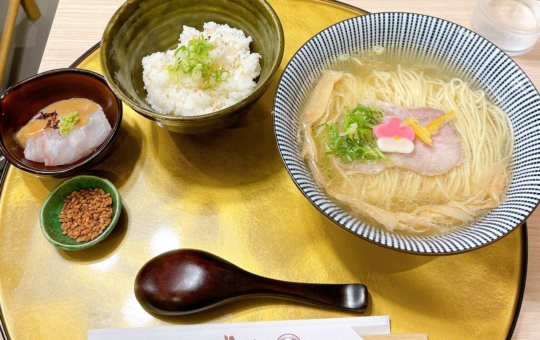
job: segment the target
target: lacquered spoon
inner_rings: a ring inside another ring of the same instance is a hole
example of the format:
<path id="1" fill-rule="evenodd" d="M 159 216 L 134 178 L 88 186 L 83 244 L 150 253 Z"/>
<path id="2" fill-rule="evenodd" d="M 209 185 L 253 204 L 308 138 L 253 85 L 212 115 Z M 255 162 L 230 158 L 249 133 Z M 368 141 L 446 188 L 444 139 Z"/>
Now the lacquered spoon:
<path id="1" fill-rule="evenodd" d="M 281 281 L 264 277 L 250 273 L 223 259 L 207 252 L 190 249 L 181 249 L 162 254 L 154 258 L 143 266 L 136 277 L 135 286 L 135 295 L 142 306 L 149 312 L 164 315 L 183 315 L 200 311 L 235 300 L 247 297 L 277 297 L 294 300 L 318 306 L 353 312 L 364 312 L 368 303 L 368 296 L 367 287 L 362 284 L 318 284 L 300 283 Z"/>

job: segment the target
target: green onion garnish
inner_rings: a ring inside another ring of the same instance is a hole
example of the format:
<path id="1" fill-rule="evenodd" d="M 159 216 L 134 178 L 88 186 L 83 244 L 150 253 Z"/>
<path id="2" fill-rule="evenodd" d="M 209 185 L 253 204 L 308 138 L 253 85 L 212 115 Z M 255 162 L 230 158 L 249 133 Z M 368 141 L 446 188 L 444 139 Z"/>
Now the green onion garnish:
<path id="1" fill-rule="evenodd" d="M 203 36 L 198 37 L 200 38 L 190 40 L 186 46 L 180 46 L 175 50 L 174 54 L 176 58 L 176 63 L 168 67 L 169 72 L 174 80 L 177 81 L 176 72 L 181 71 L 185 74 L 189 74 L 192 79 L 196 80 L 202 78 L 204 81 L 203 90 L 216 87 L 229 77 L 229 71 L 217 68 L 214 64 L 212 59 L 208 53 L 215 47 L 213 45 L 205 40 Z"/>
<path id="2" fill-rule="evenodd" d="M 345 106 L 346 114 L 340 124 L 334 123 L 329 123 L 321 124 L 318 128 L 325 127 L 328 133 L 327 150 L 326 155 L 337 155 L 343 163 L 347 164 L 353 161 L 383 160 L 390 160 L 378 148 L 376 140 L 372 132 L 374 127 L 379 124 L 384 114 L 380 111 L 359 104 L 351 111 Z"/>

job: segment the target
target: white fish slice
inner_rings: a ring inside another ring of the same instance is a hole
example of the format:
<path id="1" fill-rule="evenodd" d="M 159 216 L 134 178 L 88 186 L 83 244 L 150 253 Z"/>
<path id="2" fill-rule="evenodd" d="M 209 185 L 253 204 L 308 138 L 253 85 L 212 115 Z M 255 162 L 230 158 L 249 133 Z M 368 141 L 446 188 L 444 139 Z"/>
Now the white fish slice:
<path id="1" fill-rule="evenodd" d="M 108 136 L 112 129 L 102 109 L 100 109 L 89 115 L 88 124 L 82 127 L 75 128 L 66 136 L 60 135 L 59 130 L 48 129 L 42 134 L 37 137 L 28 140 L 24 153 L 26 159 L 37 162 L 45 163 L 46 166 L 55 166 L 73 163 L 89 154 L 103 142 Z"/>

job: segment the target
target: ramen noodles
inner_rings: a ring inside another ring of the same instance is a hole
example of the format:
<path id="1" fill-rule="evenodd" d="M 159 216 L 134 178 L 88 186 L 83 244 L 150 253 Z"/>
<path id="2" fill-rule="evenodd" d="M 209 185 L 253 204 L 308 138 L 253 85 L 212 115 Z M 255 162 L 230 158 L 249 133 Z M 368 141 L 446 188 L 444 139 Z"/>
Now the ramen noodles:
<path id="1" fill-rule="evenodd" d="M 417 233 L 443 233 L 470 224 L 503 201 L 511 178 L 509 163 L 513 150 L 513 137 L 508 116 L 488 99 L 485 92 L 476 88 L 463 79 L 451 77 L 449 73 L 436 66 L 423 66 L 388 56 L 376 49 L 377 53 L 368 52 L 355 56 L 343 55 L 322 74 L 307 102 L 301 115 L 302 156 L 312 172 L 317 184 L 346 209 L 370 223 L 390 230 Z"/>

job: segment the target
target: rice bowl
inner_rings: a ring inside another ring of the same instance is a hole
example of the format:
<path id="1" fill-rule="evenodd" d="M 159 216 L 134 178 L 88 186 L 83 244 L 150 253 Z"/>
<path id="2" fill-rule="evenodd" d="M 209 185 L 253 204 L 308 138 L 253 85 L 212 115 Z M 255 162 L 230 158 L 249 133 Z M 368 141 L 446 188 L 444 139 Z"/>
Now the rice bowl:
<path id="1" fill-rule="evenodd" d="M 141 116 L 152 121 L 158 126 L 172 132 L 187 134 L 199 134 L 212 132 L 226 128 L 234 124 L 248 112 L 270 87 L 283 58 L 285 37 L 282 25 L 276 13 L 266 0 L 229 0 L 225 1 L 207 0 L 192 1 L 182 0 L 127 0 L 113 15 L 103 33 L 100 51 L 100 59 L 101 69 L 108 84 L 123 102 Z M 215 22 L 239 29 L 252 38 L 250 45 L 251 52 L 259 53 L 262 57 L 259 61 L 261 69 L 254 89 L 247 97 L 228 107 L 202 115 L 189 116 L 165 114 L 155 110 L 147 101 L 148 93 L 144 87 L 142 58 L 158 51 L 164 52 L 178 45 L 179 33 L 183 31 L 184 26 L 194 27 L 200 31 L 206 22 Z"/>

